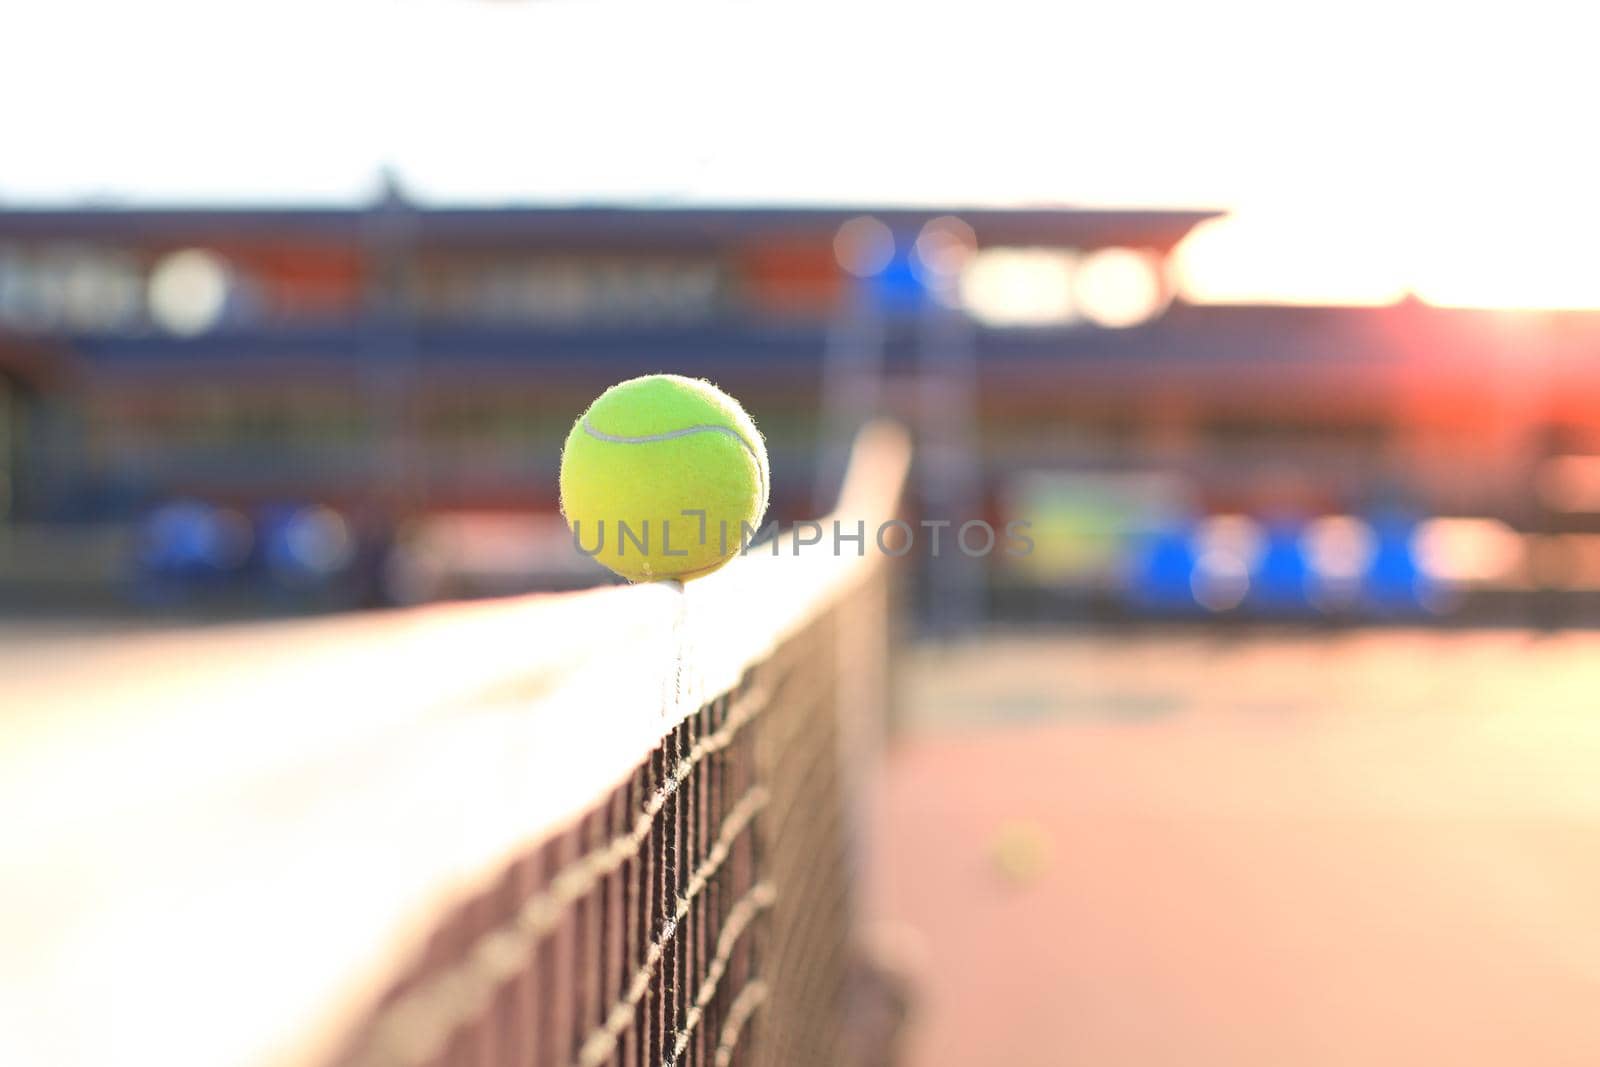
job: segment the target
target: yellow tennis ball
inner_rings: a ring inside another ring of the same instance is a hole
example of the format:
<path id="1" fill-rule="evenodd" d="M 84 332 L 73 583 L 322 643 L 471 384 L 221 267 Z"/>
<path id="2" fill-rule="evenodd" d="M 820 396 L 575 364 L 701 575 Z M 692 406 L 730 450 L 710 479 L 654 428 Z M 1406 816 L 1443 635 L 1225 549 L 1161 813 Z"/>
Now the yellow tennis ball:
<path id="1" fill-rule="evenodd" d="M 754 423 L 736 401 L 706 381 L 674 375 L 648 375 L 614 385 L 595 400 L 574 425 L 565 442 L 560 469 L 561 508 L 580 550 L 631 581 L 696 578 L 715 570 L 732 558 L 760 523 L 769 501 L 769 468 L 764 442 Z"/>

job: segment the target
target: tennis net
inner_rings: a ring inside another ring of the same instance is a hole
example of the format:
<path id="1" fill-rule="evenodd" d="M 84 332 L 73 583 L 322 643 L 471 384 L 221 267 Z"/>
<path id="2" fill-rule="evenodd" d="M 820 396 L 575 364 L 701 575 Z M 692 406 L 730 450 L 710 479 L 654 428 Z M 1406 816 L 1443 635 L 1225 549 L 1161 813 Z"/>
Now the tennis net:
<path id="1" fill-rule="evenodd" d="M 762 550 L 687 588 L 657 586 L 424 609 L 375 620 L 312 623 L 124 640 L 85 649 L 9 684 L 18 715 L 0 737 L 0 800 L 27 814 L 0 880 L 1 926 L 21 950 L 0 971 L 0 1051 L 10 1063 L 306 1067 L 814 1065 L 848 1063 L 849 999 L 855 975 L 851 891 L 862 848 L 857 810 L 882 728 L 894 574 L 869 537 L 864 555 Z M 880 426 L 861 435 L 834 520 L 877 524 L 895 515 L 910 453 L 900 432 Z"/>

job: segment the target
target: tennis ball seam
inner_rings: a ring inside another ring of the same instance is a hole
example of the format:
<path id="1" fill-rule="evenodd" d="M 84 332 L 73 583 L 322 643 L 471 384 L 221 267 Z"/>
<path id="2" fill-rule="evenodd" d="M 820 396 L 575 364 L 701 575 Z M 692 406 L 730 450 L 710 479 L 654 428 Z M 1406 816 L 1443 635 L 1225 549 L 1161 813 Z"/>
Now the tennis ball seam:
<path id="1" fill-rule="evenodd" d="M 731 427 L 714 424 L 706 424 L 680 428 L 653 434 L 633 436 L 615 435 L 595 428 L 586 416 L 580 421 L 584 433 L 597 440 L 608 443 L 631 445 L 655 443 L 682 438 L 705 432 L 721 433 L 730 436 L 742 446 L 755 464 L 759 482 L 761 501 L 766 501 L 768 491 L 764 466 L 756 449 L 746 438 Z"/>

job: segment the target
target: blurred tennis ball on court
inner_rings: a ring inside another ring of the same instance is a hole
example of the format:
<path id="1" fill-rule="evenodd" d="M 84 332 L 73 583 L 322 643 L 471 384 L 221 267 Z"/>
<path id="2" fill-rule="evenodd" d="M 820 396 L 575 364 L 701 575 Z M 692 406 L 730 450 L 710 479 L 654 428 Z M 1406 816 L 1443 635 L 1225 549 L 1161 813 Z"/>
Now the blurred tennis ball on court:
<path id="1" fill-rule="evenodd" d="M 577 420 L 565 441 L 560 468 L 560 506 L 580 550 L 630 581 L 696 578 L 712 572 L 732 558 L 759 526 L 769 499 L 769 466 L 763 437 L 739 403 L 707 381 L 659 373 L 632 379 L 610 387 Z"/>
<path id="2" fill-rule="evenodd" d="M 1050 865 L 1052 848 L 1050 835 L 1041 824 L 1028 820 L 1012 820 L 1000 825 L 992 836 L 989 845 L 990 859 L 997 873 L 1008 883 L 1015 886 L 1024 886 L 1032 883 L 1044 874 Z"/>

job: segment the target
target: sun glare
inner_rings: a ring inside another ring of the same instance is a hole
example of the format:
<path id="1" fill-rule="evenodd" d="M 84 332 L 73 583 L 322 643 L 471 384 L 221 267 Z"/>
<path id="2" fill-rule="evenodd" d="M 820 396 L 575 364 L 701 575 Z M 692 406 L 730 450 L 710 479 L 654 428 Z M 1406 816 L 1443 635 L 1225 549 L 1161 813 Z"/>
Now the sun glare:
<path id="1" fill-rule="evenodd" d="M 1345 218 L 1298 211 L 1268 212 L 1244 210 L 1199 226 L 1174 252 L 1172 273 L 1178 292 L 1189 302 L 1357 305 L 1386 305 L 1409 295 L 1438 306 L 1519 309 L 1600 309 L 1600 271 L 1594 266 L 1600 239 L 1600 211 L 1560 201 L 1544 204 L 1515 201 L 1451 209 L 1439 204 L 1426 216 L 1398 205 L 1366 207 Z"/>
<path id="2" fill-rule="evenodd" d="M 1600 213 L 1595 210 L 1567 210 L 1557 204 L 1513 203 L 1487 209 L 1452 226 L 1441 224 L 1424 236 L 1418 254 L 1413 289 L 1421 299 L 1436 305 L 1547 309 L 1600 307 L 1600 271 L 1596 264 L 1596 250 L 1600 235 Z"/>

